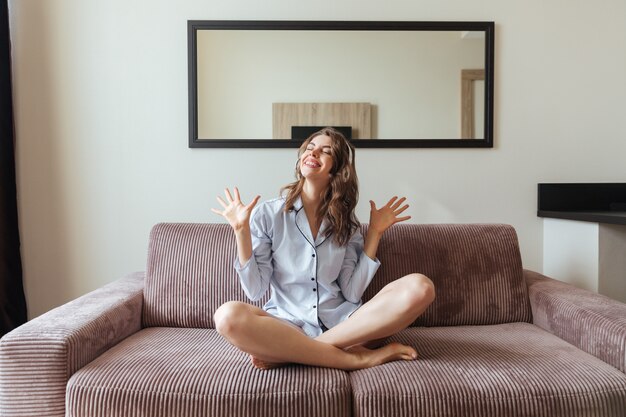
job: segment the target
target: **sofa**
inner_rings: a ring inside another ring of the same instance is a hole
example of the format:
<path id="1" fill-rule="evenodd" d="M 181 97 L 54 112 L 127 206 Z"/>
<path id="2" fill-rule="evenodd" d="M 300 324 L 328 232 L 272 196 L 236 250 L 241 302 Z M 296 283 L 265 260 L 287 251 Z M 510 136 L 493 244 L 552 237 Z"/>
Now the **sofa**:
<path id="1" fill-rule="evenodd" d="M 389 339 L 414 346 L 419 353 L 418 361 L 401 361 L 352 372 L 294 364 L 266 371 L 253 368 L 247 355 L 227 343 L 214 329 L 213 312 L 228 300 L 247 301 L 232 265 L 236 252 L 234 235 L 226 224 L 165 223 L 156 225 L 150 233 L 146 272 L 136 272 L 39 316 L 4 336 L 0 341 L 0 416 L 152 416 L 308 416 L 331 417 L 356 416 L 626 416 L 626 305 L 522 268 L 516 231 L 510 226 L 497 224 L 396 224 L 384 234 L 377 253 L 382 264 L 363 299 L 369 299 L 388 282 L 412 272 L 421 272 L 434 280 L 437 299 L 410 327 Z"/>

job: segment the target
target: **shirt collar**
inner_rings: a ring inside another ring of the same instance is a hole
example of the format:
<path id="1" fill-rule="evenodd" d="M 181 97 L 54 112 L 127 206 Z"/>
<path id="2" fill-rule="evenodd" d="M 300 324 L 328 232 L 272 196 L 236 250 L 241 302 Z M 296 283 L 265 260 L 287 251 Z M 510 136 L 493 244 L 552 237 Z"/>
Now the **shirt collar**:
<path id="1" fill-rule="evenodd" d="M 312 235 L 306 214 L 303 208 L 303 204 L 300 196 L 293 202 L 293 208 L 296 215 L 295 220 L 296 224 L 307 240 L 311 243 Z M 322 244 L 326 239 L 326 232 L 329 226 L 328 219 L 324 218 L 321 224 L 316 238 L 314 244 L 316 247 Z"/>
<path id="2" fill-rule="evenodd" d="M 299 195 L 295 201 L 294 201 L 293 205 L 293 209 L 296 211 L 298 211 L 303 208 L 303 205 L 302 200 L 300 196 Z"/>

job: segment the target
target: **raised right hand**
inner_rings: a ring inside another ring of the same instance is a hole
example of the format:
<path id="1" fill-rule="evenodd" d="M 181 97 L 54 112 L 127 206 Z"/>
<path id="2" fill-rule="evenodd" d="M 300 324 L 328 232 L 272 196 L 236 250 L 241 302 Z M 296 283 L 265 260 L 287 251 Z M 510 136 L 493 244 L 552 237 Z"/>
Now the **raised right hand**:
<path id="1" fill-rule="evenodd" d="M 218 196 L 217 199 L 223 210 L 218 210 L 211 207 L 211 211 L 224 217 L 235 231 L 237 231 L 249 226 L 250 217 L 252 210 L 259 200 L 260 196 L 258 194 L 248 205 L 244 205 L 241 200 L 238 188 L 234 187 L 234 193 L 235 197 L 233 198 L 228 188 L 225 189 L 226 202 L 225 200 Z"/>

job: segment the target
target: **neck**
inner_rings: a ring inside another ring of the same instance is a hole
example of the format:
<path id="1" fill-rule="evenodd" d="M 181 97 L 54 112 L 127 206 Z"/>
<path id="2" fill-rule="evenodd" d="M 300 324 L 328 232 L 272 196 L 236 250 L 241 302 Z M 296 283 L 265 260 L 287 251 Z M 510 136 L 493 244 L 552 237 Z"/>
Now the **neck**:
<path id="1" fill-rule="evenodd" d="M 322 198 L 328 187 L 328 183 L 323 184 L 309 181 L 305 181 L 301 194 L 302 203 L 306 214 L 313 239 L 317 239 L 317 235 L 323 219 L 318 217 L 318 211 L 322 201 Z"/>
<path id="2" fill-rule="evenodd" d="M 303 187 L 301 194 L 302 201 L 303 205 L 308 213 L 316 213 L 322 201 L 322 197 L 326 192 L 328 187 L 328 183 L 322 184 L 317 182 L 305 181 Z"/>

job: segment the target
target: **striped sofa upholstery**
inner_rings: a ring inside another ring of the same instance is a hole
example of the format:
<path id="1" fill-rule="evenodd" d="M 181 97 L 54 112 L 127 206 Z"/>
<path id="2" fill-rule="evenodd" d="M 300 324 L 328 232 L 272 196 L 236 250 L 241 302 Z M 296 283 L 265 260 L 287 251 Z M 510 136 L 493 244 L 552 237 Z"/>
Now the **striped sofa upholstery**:
<path id="1" fill-rule="evenodd" d="M 531 322 L 531 314 L 516 233 L 512 226 L 491 224 L 453 225 L 430 225 L 398 224 L 388 230 L 383 237 L 379 246 L 378 255 L 382 265 L 364 297 L 367 301 L 386 284 L 411 272 L 420 272 L 430 277 L 435 284 L 437 295 L 435 303 L 413 324 L 427 326 L 495 324 L 521 321 Z M 143 321 L 145 326 L 167 326 L 213 328 L 213 312 L 222 304 L 230 300 L 247 301 L 233 267 L 236 251 L 234 235 L 227 224 L 159 224 L 151 232 L 146 278 Z M 367 225 L 362 225 L 363 234 L 367 234 Z M 252 304 L 262 306 L 266 299 Z"/>
<path id="2" fill-rule="evenodd" d="M 497 224 L 434 224 L 430 225 L 398 224 L 385 232 L 381 240 L 377 254 L 381 264 L 376 276 L 364 295 L 365 300 L 371 298 L 386 284 L 409 273 L 418 272 L 427 276 L 435 283 L 437 299 L 413 325 L 425 326 L 480 325 L 531 321 L 531 312 L 526 284 L 524 280 L 521 259 L 516 232 L 512 226 Z M 367 226 L 363 225 L 363 234 L 367 233 Z"/>
<path id="3" fill-rule="evenodd" d="M 377 251 L 382 265 L 363 298 L 368 299 L 387 283 L 410 272 L 423 272 L 435 282 L 438 300 L 412 326 L 389 339 L 416 346 L 421 359 L 411 362 L 397 362 L 353 372 L 294 365 L 268 371 L 255 370 L 246 356 L 223 340 L 214 329 L 212 314 L 226 300 L 246 301 L 233 268 L 235 244 L 231 230 L 224 224 L 157 224 L 151 232 L 146 272 L 130 275 L 54 310 L 9 333 L 0 340 L 0 416 L 311 416 L 626 416 L 626 306 L 602 296 L 574 288 L 522 268 L 516 234 L 511 226 L 486 224 L 456 225 L 397 225 L 386 232 Z"/>
<path id="4" fill-rule="evenodd" d="M 247 301 L 233 266 L 236 253 L 236 244 L 232 229 L 226 224 L 157 224 L 151 232 L 148 253 L 144 298 L 143 322 L 145 327 L 158 326 L 205 328 L 214 328 L 213 313 L 223 303 L 230 300 Z M 263 306 L 265 299 L 253 304 Z"/>

